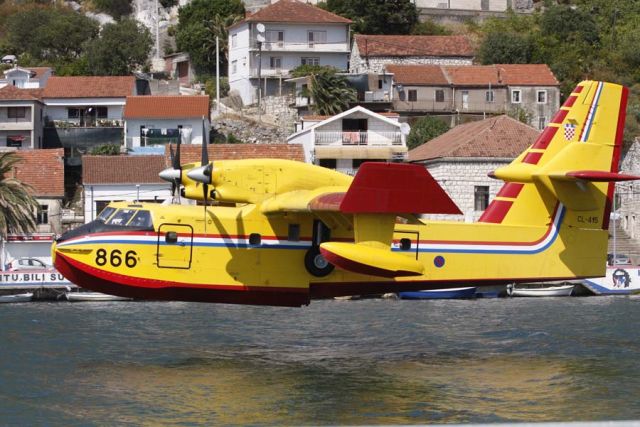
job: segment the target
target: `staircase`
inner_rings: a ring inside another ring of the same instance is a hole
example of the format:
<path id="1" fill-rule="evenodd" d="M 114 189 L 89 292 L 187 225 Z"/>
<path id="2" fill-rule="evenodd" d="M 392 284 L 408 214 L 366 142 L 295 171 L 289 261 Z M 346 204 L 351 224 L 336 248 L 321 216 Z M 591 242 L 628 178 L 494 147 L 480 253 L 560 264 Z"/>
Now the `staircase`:
<path id="1" fill-rule="evenodd" d="M 632 264 L 636 265 L 640 264 L 640 241 L 636 239 L 631 239 L 618 222 L 617 222 L 615 226 L 616 243 L 615 252 L 621 254 L 625 254 L 631 257 Z M 608 253 L 614 253 L 613 227 L 610 227 L 609 232 L 609 238 Z"/>

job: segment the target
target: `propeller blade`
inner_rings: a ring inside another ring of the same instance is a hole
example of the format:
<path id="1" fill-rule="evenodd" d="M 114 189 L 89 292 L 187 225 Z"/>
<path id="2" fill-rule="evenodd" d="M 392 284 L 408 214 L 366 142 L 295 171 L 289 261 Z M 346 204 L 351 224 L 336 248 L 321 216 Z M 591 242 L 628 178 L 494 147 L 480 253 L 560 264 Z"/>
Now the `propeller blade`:
<path id="1" fill-rule="evenodd" d="M 170 156 L 170 161 L 172 166 L 175 166 L 175 162 L 174 160 L 175 156 L 174 151 L 172 145 L 172 143 L 171 142 L 169 146 Z"/>
<path id="2" fill-rule="evenodd" d="M 174 159 L 173 165 L 174 169 L 178 169 L 181 170 L 180 155 L 181 140 L 179 138 L 177 144 L 176 153 Z"/>
<path id="3" fill-rule="evenodd" d="M 203 115 L 202 120 L 202 151 L 201 162 L 201 166 L 203 166 L 209 163 L 207 142 L 206 139 L 205 120 Z"/>

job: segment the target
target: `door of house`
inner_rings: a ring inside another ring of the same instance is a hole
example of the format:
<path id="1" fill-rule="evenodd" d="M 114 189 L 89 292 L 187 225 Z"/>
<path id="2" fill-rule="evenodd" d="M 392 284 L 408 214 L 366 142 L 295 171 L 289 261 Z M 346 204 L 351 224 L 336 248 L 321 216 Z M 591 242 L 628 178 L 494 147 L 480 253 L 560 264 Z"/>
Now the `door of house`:
<path id="1" fill-rule="evenodd" d="M 366 145 L 367 143 L 368 119 L 343 119 L 342 122 L 343 139 L 343 143 L 350 144 L 355 144 Z"/>
<path id="2" fill-rule="evenodd" d="M 462 108 L 465 110 L 469 109 L 469 92 L 467 91 L 463 91 L 461 92 L 462 102 Z"/>

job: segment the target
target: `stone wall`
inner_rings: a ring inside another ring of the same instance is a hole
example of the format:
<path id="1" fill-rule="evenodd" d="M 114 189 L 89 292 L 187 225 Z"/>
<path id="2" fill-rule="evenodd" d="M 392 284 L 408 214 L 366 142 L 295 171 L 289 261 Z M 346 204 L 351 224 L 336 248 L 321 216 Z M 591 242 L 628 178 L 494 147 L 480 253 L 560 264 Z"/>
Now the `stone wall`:
<path id="1" fill-rule="evenodd" d="M 257 143 L 261 144 L 278 143 L 286 143 L 286 137 L 289 135 L 281 128 L 265 122 L 260 122 L 251 118 L 238 115 L 222 115 L 212 123 L 213 130 L 227 137 L 231 134 L 241 142 L 246 143 Z"/>
<path id="2" fill-rule="evenodd" d="M 482 215 L 482 211 L 474 211 L 474 186 L 489 186 L 489 202 L 494 198 L 502 186 L 504 181 L 489 178 L 486 174 L 509 163 L 511 159 L 478 159 L 474 160 L 456 159 L 433 162 L 427 165 L 427 169 L 447 193 L 463 213 L 463 215 L 425 215 L 424 218 L 435 220 L 452 220 L 470 222 L 475 221 Z"/>
<path id="3" fill-rule="evenodd" d="M 630 237 L 635 240 L 640 242 L 640 181 L 629 181 L 627 182 L 621 182 L 616 184 L 616 188 L 617 200 L 620 205 L 618 209 L 620 216 L 621 225 Z M 625 173 L 635 175 L 640 175 L 640 142 L 637 138 L 622 160 L 620 168 L 621 173 Z"/>

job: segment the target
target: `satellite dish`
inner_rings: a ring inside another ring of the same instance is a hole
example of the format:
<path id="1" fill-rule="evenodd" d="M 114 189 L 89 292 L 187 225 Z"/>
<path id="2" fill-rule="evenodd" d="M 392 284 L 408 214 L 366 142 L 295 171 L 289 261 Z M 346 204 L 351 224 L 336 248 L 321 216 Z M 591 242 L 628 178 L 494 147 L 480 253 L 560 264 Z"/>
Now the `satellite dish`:
<path id="1" fill-rule="evenodd" d="M 264 35 L 262 34 L 257 34 L 256 38 L 258 42 L 263 43 L 267 40 L 266 39 Z"/>
<path id="2" fill-rule="evenodd" d="M 256 26 L 257 31 L 260 33 L 264 33 L 265 31 L 265 25 L 262 23 L 257 23 Z"/>
<path id="3" fill-rule="evenodd" d="M 408 123 L 404 122 L 405 123 L 401 123 L 400 128 L 401 133 L 404 135 L 408 135 L 410 132 L 410 126 Z"/>

